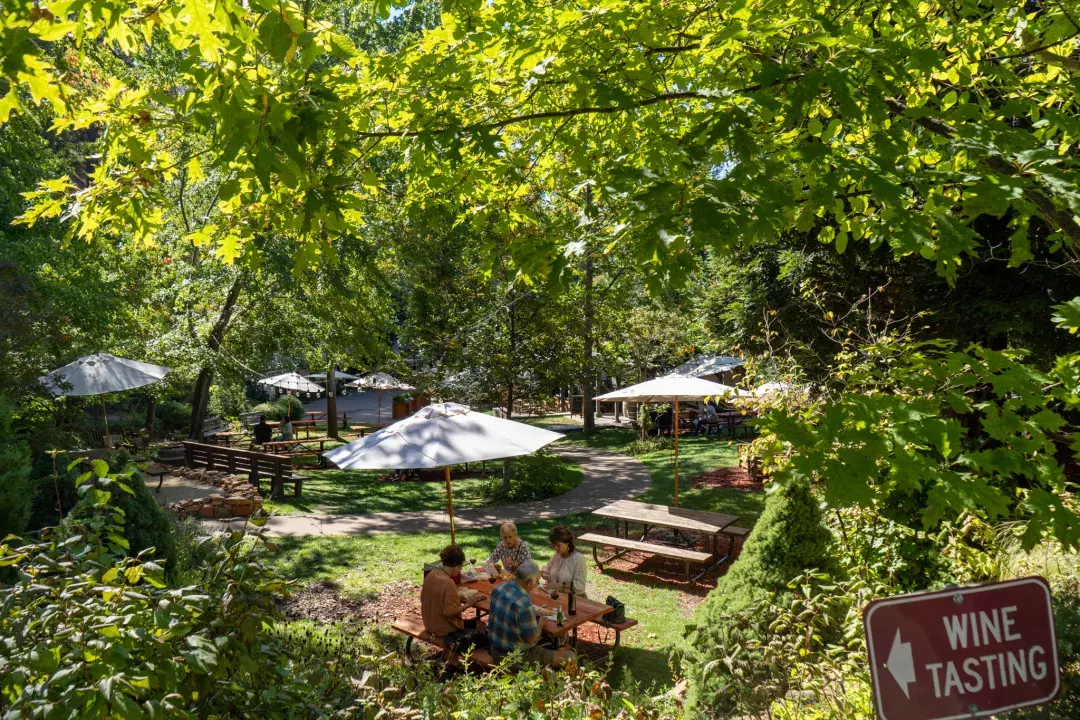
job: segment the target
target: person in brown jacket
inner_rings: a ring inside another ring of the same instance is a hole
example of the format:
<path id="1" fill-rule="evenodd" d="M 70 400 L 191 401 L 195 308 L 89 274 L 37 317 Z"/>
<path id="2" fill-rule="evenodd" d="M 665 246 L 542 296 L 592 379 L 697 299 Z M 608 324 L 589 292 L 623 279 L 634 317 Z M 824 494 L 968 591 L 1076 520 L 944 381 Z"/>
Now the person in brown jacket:
<path id="1" fill-rule="evenodd" d="M 449 545 L 440 554 L 442 568 L 430 571 L 424 579 L 420 597 L 422 618 L 426 630 L 441 639 L 448 634 L 464 628 L 465 624 L 461 616 L 463 611 L 475 605 L 476 599 L 464 601 L 460 598 L 454 577 L 460 575 L 461 569 L 465 562 L 465 555 L 457 545 Z"/>

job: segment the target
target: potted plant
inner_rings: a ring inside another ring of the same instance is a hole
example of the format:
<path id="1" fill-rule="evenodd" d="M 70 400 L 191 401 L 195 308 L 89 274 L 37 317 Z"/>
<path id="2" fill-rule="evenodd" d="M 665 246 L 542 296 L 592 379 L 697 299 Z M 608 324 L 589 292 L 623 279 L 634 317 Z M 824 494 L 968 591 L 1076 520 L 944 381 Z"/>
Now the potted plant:
<path id="1" fill-rule="evenodd" d="M 411 396 L 407 394 L 403 394 L 395 393 L 392 399 L 392 419 L 402 419 L 408 416 L 410 407 Z"/>

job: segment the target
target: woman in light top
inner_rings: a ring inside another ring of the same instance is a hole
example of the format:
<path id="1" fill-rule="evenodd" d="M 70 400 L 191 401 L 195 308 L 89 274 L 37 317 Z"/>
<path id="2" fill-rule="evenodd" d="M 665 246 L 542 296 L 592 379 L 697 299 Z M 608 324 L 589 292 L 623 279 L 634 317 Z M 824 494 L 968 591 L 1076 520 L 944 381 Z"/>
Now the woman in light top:
<path id="1" fill-rule="evenodd" d="M 507 572 L 514 572 L 521 563 L 532 558 L 527 543 L 518 537 L 516 525 L 512 522 L 503 522 L 500 528 L 501 540 L 486 562 L 492 565 L 501 562 Z"/>
<path id="2" fill-rule="evenodd" d="M 556 553 L 540 572 L 550 588 L 567 593 L 571 587 L 579 597 L 586 597 L 586 562 L 584 556 L 575 549 L 573 534 L 566 526 L 560 525 L 553 528 L 549 534 L 549 539 Z"/>

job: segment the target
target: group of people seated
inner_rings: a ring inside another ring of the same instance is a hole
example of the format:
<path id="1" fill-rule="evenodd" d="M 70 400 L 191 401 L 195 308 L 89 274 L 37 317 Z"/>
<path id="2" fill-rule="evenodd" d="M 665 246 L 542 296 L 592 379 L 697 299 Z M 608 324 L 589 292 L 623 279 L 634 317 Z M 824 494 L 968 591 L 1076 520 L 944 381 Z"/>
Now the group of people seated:
<path id="1" fill-rule="evenodd" d="M 556 649 L 541 642 L 543 613 L 534 604 L 530 594 L 543 583 L 546 591 L 568 593 L 572 590 L 579 597 L 586 597 L 586 564 L 584 556 L 575 549 L 573 535 L 567 527 L 560 525 L 552 529 L 548 536 L 555 552 L 543 569 L 533 560 L 528 544 L 518 536 L 515 524 L 507 521 L 500 528 L 501 539 L 485 565 L 513 574 L 513 579 L 496 585 L 491 593 L 486 633 L 478 633 L 475 619 L 464 620 L 463 613 L 479 601 L 477 594 L 462 595 L 457 589 L 466 560 L 464 552 L 456 545 L 447 546 L 440 554 L 441 565 L 426 574 L 421 592 L 421 612 L 425 629 L 448 646 L 467 636 L 472 646 L 489 647 L 493 659 L 497 662 L 519 649 L 526 661 L 558 666 L 575 656 L 569 648 Z"/>
<path id="2" fill-rule="evenodd" d="M 711 400 L 703 404 L 701 411 L 696 414 L 692 422 L 692 431 L 694 435 L 706 433 L 711 429 L 720 425 L 719 412 L 722 410 L 715 401 Z M 669 405 L 663 412 L 650 411 L 650 419 L 657 435 L 664 435 L 673 431 L 673 407 Z"/>

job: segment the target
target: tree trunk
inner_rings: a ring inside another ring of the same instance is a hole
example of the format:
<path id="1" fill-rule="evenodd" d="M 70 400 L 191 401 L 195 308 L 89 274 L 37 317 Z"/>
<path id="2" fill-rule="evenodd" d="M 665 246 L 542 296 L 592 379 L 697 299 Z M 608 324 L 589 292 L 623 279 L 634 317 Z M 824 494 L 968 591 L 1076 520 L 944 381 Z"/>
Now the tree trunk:
<path id="1" fill-rule="evenodd" d="M 586 253 L 584 299 L 584 314 L 583 343 L 584 347 L 582 393 L 583 399 L 582 416 L 584 433 L 589 434 L 595 429 L 594 404 L 593 400 L 595 381 L 593 374 L 593 317 L 594 313 L 593 300 L 594 268 L 590 245 L 586 243 Z M 586 186 L 585 191 L 586 195 L 585 200 L 587 210 L 592 206 L 592 195 L 591 186 Z"/>
<path id="2" fill-rule="evenodd" d="M 208 363 L 201 368 L 194 387 L 192 397 L 192 403 L 191 424 L 189 430 L 189 439 L 201 442 L 204 438 L 203 431 L 203 424 L 206 419 L 210 385 L 212 381 L 213 371 Z"/>
<path id="3" fill-rule="evenodd" d="M 326 372 L 326 391 L 327 395 L 326 399 L 327 417 L 327 436 L 337 439 L 338 435 L 336 394 L 336 370 L 332 362 Z"/>
<path id="4" fill-rule="evenodd" d="M 584 348 L 582 390 L 583 404 L 582 409 L 583 429 L 586 434 L 592 432 L 595 427 L 594 407 L 593 346 L 592 328 L 593 324 L 593 305 L 592 301 L 593 279 L 593 261 L 590 256 L 586 261 L 584 319 Z"/>
<path id="5" fill-rule="evenodd" d="M 156 399 L 152 396 L 148 398 L 148 405 L 145 425 L 148 433 L 152 435 L 155 422 L 156 410 Z"/>
<path id="6" fill-rule="evenodd" d="M 203 424 L 206 418 L 209 400 L 210 388 L 213 378 L 213 369 L 211 363 L 207 361 L 201 369 L 192 396 L 192 412 L 189 439 L 203 441 Z M 244 273 L 240 272 L 234 280 L 227 295 L 216 322 L 207 339 L 207 345 L 213 354 L 217 354 L 232 317 L 244 280 Z"/>

